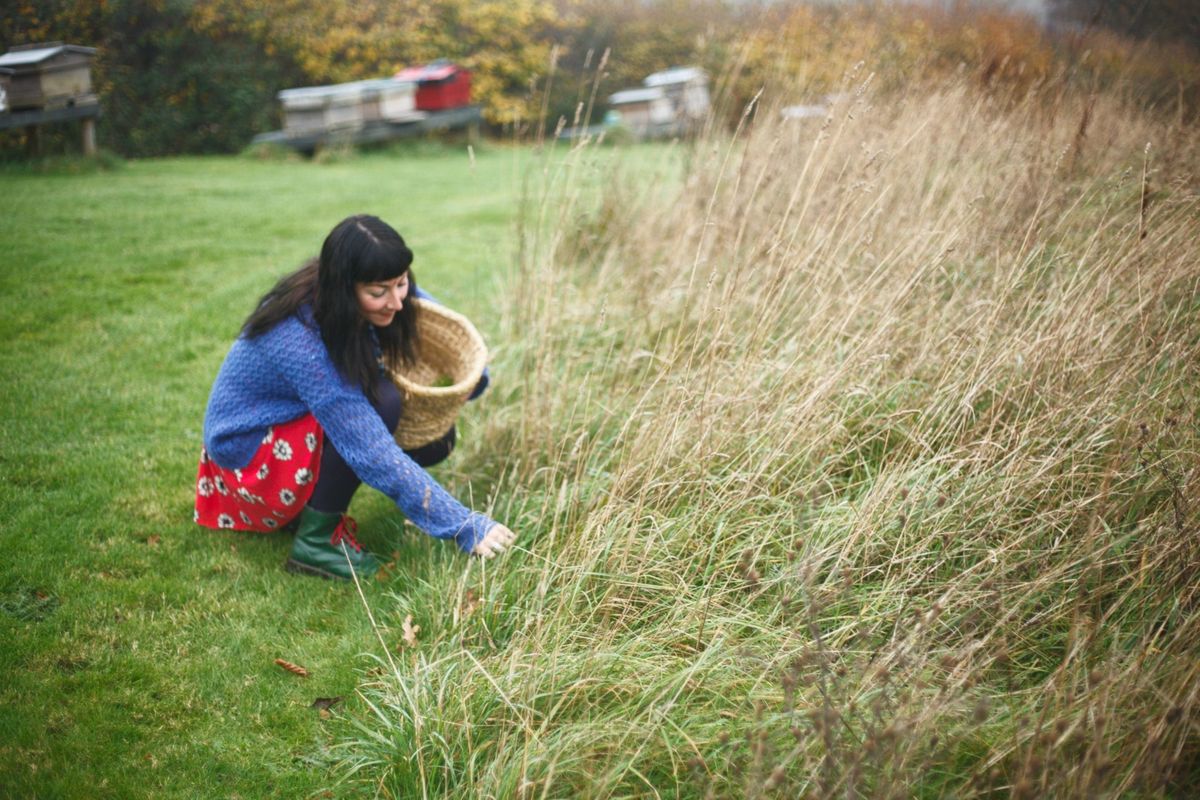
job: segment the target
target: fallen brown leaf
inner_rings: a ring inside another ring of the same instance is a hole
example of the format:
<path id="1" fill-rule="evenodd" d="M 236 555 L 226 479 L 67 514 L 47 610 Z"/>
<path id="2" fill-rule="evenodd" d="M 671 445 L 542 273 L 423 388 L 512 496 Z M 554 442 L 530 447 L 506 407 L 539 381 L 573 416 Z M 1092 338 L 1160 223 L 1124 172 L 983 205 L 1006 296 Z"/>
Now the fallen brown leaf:
<path id="1" fill-rule="evenodd" d="M 275 664 L 276 664 L 285 670 L 301 677 L 308 677 L 309 673 L 304 667 L 294 664 L 280 658 L 275 658 Z"/>
<path id="2" fill-rule="evenodd" d="M 416 647 L 418 643 L 417 636 L 420 630 L 420 625 L 412 625 L 412 615 L 408 614 L 403 622 L 402 627 L 404 644 L 410 647 Z"/>
<path id="3" fill-rule="evenodd" d="M 469 616 L 480 606 L 481 602 L 474 589 L 467 589 L 464 598 L 461 609 L 463 617 Z"/>

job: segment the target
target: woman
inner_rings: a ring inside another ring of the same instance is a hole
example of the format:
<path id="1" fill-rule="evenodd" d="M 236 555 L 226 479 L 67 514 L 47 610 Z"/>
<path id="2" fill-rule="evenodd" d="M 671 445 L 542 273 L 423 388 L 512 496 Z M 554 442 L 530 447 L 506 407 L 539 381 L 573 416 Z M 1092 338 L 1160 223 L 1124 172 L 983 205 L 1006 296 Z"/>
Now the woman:
<path id="1" fill-rule="evenodd" d="M 354 521 L 344 513 L 362 480 L 390 497 L 410 521 L 435 538 L 452 539 L 466 552 L 489 558 L 504 550 L 516 537 L 507 527 L 458 503 L 422 468 L 446 459 L 456 440 L 453 427 L 443 438 L 414 451 L 403 451 L 392 438 L 400 416 L 401 396 L 384 369 L 413 360 L 417 341 L 417 306 L 404 300 L 410 295 L 429 299 L 416 287 L 410 267 L 414 256 L 398 233 L 379 218 L 362 215 L 343 219 L 326 238 L 319 257 L 279 281 L 250 314 L 218 373 L 208 402 L 197 482 L 196 521 L 203 526 L 267 532 L 293 523 L 297 534 L 285 568 L 294 572 L 343 579 L 374 574 L 380 562 L 356 542 Z M 487 388 L 486 370 L 471 399 Z"/>

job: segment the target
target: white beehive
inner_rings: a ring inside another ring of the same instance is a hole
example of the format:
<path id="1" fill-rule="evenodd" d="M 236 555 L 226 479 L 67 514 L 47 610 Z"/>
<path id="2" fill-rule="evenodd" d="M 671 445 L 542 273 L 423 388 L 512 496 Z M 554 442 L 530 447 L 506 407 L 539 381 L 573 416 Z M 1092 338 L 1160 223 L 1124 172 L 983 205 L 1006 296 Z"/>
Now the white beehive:
<path id="1" fill-rule="evenodd" d="M 298 88 L 279 91 L 277 96 L 283 106 L 284 116 L 284 130 L 289 133 L 301 133 L 360 128 L 364 122 L 363 87 L 357 83 Z"/>
<path id="2" fill-rule="evenodd" d="M 357 82 L 363 88 L 363 116 L 365 121 L 406 121 L 422 116 L 416 109 L 416 94 L 417 84 L 411 81 L 387 78 Z"/>

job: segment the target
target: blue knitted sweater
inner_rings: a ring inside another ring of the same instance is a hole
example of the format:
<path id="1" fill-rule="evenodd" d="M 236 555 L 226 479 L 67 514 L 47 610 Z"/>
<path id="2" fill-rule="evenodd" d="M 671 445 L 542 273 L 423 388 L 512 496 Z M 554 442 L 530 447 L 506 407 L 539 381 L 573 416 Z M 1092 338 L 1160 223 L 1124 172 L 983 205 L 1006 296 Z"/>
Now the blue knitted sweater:
<path id="1" fill-rule="evenodd" d="M 357 476 L 392 499 L 406 517 L 426 533 L 439 539 L 453 539 L 463 551 L 470 552 L 495 522 L 486 515 L 468 510 L 423 470 L 397 444 L 359 385 L 348 382 L 333 364 L 308 305 L 255 339 L 237 338 L 218 372 L 208 403 L 204 426 L 204 445 L 215 463 L 230 470 L 247 466 L 270 427 L 311 413 Z M 482 380 L 472 397 L 481 392 L 485 384 Z"/>

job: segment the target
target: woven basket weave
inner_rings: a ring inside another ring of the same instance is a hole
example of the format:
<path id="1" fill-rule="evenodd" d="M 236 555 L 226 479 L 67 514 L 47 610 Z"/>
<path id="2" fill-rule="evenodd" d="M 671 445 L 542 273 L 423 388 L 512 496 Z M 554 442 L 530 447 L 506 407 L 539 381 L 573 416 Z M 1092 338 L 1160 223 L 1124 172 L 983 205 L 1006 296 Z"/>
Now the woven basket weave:
<path id="1" fill-rule="evenodd" d="M 487 361 L 487 349 L 482 337 L 467 318 L 433 302 L 415 298 L 408 301 L 416 303 L 419 309 L 418 335 L 419 345 L 415 363 L 389 372 L 403 399 L 401 416 L 394 436 L 401 448 L 410 449 L 420 447 L 442 437 L 455 423 L 458 413 L 481 378 Z M 453 383 L 447 386 L 434 386 L 440 378 L 449 378 Z"/>

